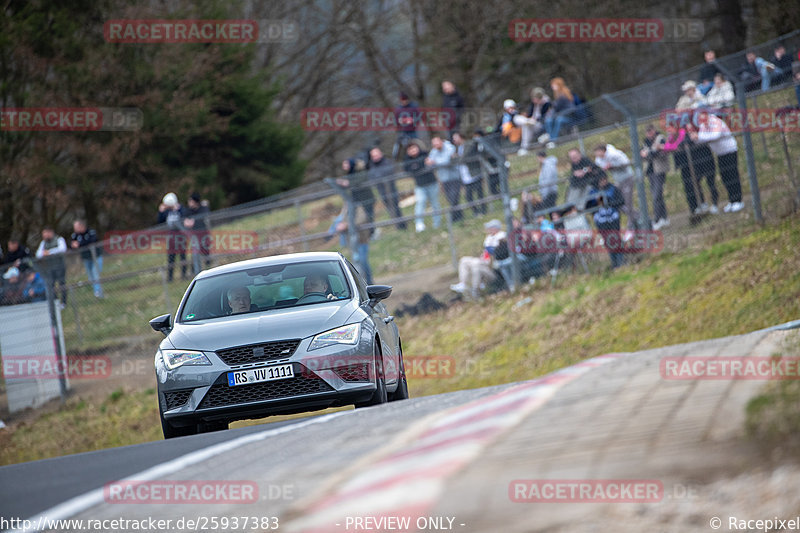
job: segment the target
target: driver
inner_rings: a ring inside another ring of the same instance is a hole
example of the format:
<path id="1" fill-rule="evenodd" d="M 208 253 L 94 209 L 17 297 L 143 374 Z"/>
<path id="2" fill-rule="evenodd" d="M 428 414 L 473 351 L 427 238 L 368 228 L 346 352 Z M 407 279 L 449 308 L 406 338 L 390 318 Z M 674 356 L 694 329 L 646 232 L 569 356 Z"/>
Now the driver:
<path id="1" fill-rule="evenodd" d="M 249 289 L 243 285 L 229 289 L 227 292 L 228 302 L 231 309 L 231 314 L 235 314 L 247 312 L 251 310 L 251 297 Z"/>
<path id="2" fill-rule="evenodd" d="M 327 277 L 320 274 L 310 274 L 305 277 L 304 284 L 304 296 L 313 293 L 320 293 L 325 295 L 328 300 L 337 298 L 331 292 L 330 286 L 328 282 Z"/>

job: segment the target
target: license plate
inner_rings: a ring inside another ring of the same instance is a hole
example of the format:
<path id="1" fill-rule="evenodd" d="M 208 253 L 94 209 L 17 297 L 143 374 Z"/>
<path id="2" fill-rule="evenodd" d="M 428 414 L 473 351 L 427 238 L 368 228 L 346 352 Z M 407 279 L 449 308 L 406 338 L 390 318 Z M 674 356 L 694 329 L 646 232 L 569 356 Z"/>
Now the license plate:
<path id="1" fill-rule="evenodd" d="M 227 375 L 229 386 L 236 386 L 290 378 L 294 377 L 293 366 L 289 364 L 229 372 Z"/>

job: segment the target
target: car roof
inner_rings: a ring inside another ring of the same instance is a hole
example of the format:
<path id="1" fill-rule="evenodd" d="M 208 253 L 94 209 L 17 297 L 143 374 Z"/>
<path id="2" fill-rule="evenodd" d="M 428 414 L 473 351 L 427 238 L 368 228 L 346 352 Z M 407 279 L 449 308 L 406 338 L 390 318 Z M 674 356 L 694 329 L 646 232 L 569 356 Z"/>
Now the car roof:
<path id="1" fill-rule="evenodd" d="M 302 253 L 285 254 L 240 261 L 223 265 L 203 271 L 196 276 L 196 279 L 252 268 L 280 264 L 287 264 L 308 262 L 324 260 L 332 260 L 341 261 L 344 257 L 338 252 L 306 252 Z"/>

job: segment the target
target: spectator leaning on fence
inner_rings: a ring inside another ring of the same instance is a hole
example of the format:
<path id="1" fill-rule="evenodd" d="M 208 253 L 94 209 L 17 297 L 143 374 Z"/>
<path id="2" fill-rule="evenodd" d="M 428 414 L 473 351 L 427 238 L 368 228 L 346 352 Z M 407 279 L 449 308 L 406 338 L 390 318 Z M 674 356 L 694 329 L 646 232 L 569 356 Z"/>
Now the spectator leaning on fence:
<path id="1" fill-rule="evenodd" d="M 776 69 L 776 66 L 760 57 L 753 51 L 749 51 L 745 53 L 746 62 L 740 70 L 739 75 L 741 80 L 746 83 L 745 90 L 749 92 L 760 89 L 764 91 L 768 89 L 770 85 L 770 73 Z"/>
<path id="2" fill-rule="evenodd" d="M 387 158 L 379 147 L 373 147 L 369 152 L 368 179 L 372 182 L 376 182 L 376 187 L 390 217 L 395 219 L 403 217 L 399 205 L 399 194 L 393 176 L 396 170 L 394 163 Z M 398 221 L 395 226 L 399 230 L 404 230 L 408 227 L 404 221 Z"/>
<path id="3" fill-rule="evenodd" d="M 371 224 L 374 220 L 374 208 L 375 198 L 371 188 L 367 183 L 366 162 L 361 159 L 352 158 L 342 161 L 341 167 L 346 176 L 337 179 L 337 183 L 342 187 L 349 189 L 352 200 L 356 207 L 361 209 L 365 212 L 367 219 Z"/>
<path id="4" fill-rule="evenodd" d="M 597 187 L 591 190 L 588 207 L 597 207 L 593 216 L 596 228 L 602 233 L 605 245 L 609 253 L 611 264 L 611 269 L 615 269 L 624 263 L 624 256 L 622 252 L 622 243 L 619 237 L 620 223 L 620 217 L 619 208 L 624 202 L 621 192 L 610 182 L 605 174 L 600 179 Z"/>
<path id="5" fill-rule="evenodd" d="M 9 265 L 17 267 L 20 267 L 23 262 L 31 263 L 31 259 L 32 255 L 28 247 L 23 245 L 18 237 L 11 237 L 7 243 L 7 251 L 4 256 L 2 265 L 5 266 Z"/>
<path id="6" fill-rule="evenodd" d="M 717 157 L 722 181 L 728 193 L 729 203 L 723 208 L 723 212 L 735 212 L 743 210 L 741 182 L 738 166 L 738 146 L 736 140 L 725 122 L 704 110 L 700 110 L 698 117 L 698 132 L 692 134 L 700 142 L 708 143 L 709 148 Z"/>
<path id="7" fill-rule="evenodd" d="M 479 147 L 475 138 L 467 144 L 460 133 L 454 134 L 454 142 L 457 150 L 457 154 L 463 163 L 458 166 L 462 182 L 464 184 L 466 201 L 469 203 L 484 199 L 483 178 L 483 168 L 479 156 Z M 473 213 L 476 217 L 480 214 L 485 214 L 487 210 L 486 204 L 482 203 L 472 206 Z"/>
<path id="8" fill-rule="evenodd" d="M 689 122 L 685 127 L 688 137 L 686 145 L 689 149 L 690 159 L 690 167 L 694 182 L 697 188 L 698 198 L 700 205 L 695 209 L 694 214 L 699 215 L 708 213 L 717 214 L 719 211 L 717 206 L 719 197 L 716 185 L 716 173 L 717 167 L 714 155 L 707 144 L 696 142 L 696 137 L 689 134 L 697 131 L 693 123 Z M 703 186 L 704 179 L 709 189 L 711 200 L 710 206 L 706 201 Z"/>
<path id="9" fill-rule="evenodd" d="M 451 290 L 462 293 L 476 299 L 479 295 L 479 290 L 497 278 L 496 271 L 492 268 L 492 264 L 495 248 L 499 245 L 501 240 L 506 239 L 506 232 L 502 230 L 502 225 L 499 220 L 493 219 L 484 225 L 487 235 L 483 244 L 484 248 L 481 257 L 462 257 L 459 262 L 459 283 L 451 286 Z"/>
<path id="10" fill-rule="evenodd" d="M 46 288 L 45 283 L 39 274 L 33 268 L 24 263 L 20 269 L 21 282 L 22 286 L 21 297 L 23 302 L 34 302 L 46 300 Z"/>
<path id="11" fill-rule="evenodd" d="M 64 238 L 57 235 L 52 227 L 47 227 L 42 230 L 42 240 L 36 252 L 36 257 L 43 273 L 48 287 L 52 294 L 56 296 L 55 287 L 58 283 L 61 303 L 62 307 L 66 305 L 67 298 L 65 277 L 66 275 L 66 268 L 64 256 L 67 250 L 66 242 Z"/>
<path id="12" fill-rule="evenodd" d="M 576 148 L 571 148 L 568 153 L 571 165 L 571 173 L 569 179 L 569 187 L 567 191 L 566 202 L 582 206 L 592 187 L 596 186 L 601 176 L 605 175 L 605 171 L 599 167 Z"/>
<path id="13" fill-rule="evenodd" d="M 20 270 L 16 267 L 11 267 L 3 273 L 3 281 L 0 285 L 0 305 L 15 305 L 23 302 L 22 292 L 23 284 L 20 278 Z"/>
<path id="14" fill-rule="evenodd" d="M 94 296 L 98 298 L 103 298 L 103 290 L 100 281 L 103 265 L 103 249 L 98 243 L 98 238 L 94 229 L 88 228 L 84 220 L 79 219 L 73 222 L 73 232 L 70 237 L 72 249 L 81 249 L 80 254 L 89 280 L 92 284 Z"/>
<path id="15" fill-rule="evenodd" d="M 792 57 L 787 53 L 785 45 L 780 43 L 775 46 L 773 55 L 769 62 L 775 66 L 775 69 L 769 75 L 770 85 L 778 85 L 791 80 L 792 74 Z"/>
<path id="16" fill-rule="evenodd" d="M 439 194 L 439 186 L 434 171 L 425 163 L 428 153 L 422 150 L 421 143 L 418 139 L 412 139 L 406 150 L 406 156 L 403 169 L 414 178 L 415 184 L 415 228 L 417 232 L 423 232 L 426 228 L 423 218 L 428 203 L 434 212 L 433 217 L 433 228 L 439 228 L 441 224 L 441 215 L 435 212 L 440 211 Z"/>
<path id="17" fill-rule="evenodd" d="M 649 124 L 646 128 L 646 133 L 640 155 L 647 163 L 646 169 L 653 205 L 654 218 L 653 230 L 658 230 L 670 224 L 664 199 L 664 189 L 666 174 L 669 170 L 669 163 L 668 154 L 664 149 L 665 139 L 664 135 L 657 131 L 655 125 Z"/>
<path id="18" fill-rule="evenodd" d="M 698 206 L 697 201 L 696 184 L 692 176 L 692 171 L 689 165 L 689 159 L 688 155 L 691 143 L 687 135 L 685 128 L 681 127 L 676 123 L 671 122 L 666 125 L 667 135 L 664 146 L 664 150 L 673 154 L 674 165 L 680 172 L 685 195 L 690 212 L 690 214 L 694 214 Z"/>
<path id="19" fill-rule="evenodd" d="M 428 159 L 432 165 L 437 166 L 436 171 L 449 204 L 452 208 L 451 215 L 453 221 L 456 222 L 463 219 L 463 213 L 455 207 L 460 203 L 461 181 L 458 169 L 452 161 L 456 153 L 456 148 L 448 141 L 437 135 L 431 139 L 432 148 L 428 155 Z"/>
<path id="20" fill-rule="evenodd" d="M 697 90 L 695 81 L 689 80 L 682 85 L 681 89 L 684 94 L 680 97 L 675 106 L 675 110 L 695 109 L 706 104 L 704 96 Z"/>
<path id="21" fill-rule="evenodd" d="M 210 250 L 208 244 L 208 236 L 210 235 L 207 221 L 209 213 L 209 201 L 203 200 L 199 194 L 195 192 L 190 195 L 185 213 L 184 226 L 189 232 L 191 236 L 192 270 L 194 275 L 197 275 L 202 269 L 210 267 Z"/>

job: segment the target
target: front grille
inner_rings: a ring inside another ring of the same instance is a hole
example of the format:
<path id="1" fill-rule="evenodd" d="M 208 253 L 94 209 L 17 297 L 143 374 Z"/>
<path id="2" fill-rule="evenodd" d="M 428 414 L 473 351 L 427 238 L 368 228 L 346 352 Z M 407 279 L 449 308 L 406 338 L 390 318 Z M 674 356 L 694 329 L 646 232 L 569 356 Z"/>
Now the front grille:
<path id="1" fill-rule="evenodd" d="M 182 406 L 186 404 L 194 389 L 182 389 L 184 390 L 169 391 L 164 393 L 166 406 L 166 410 L 170 410 Z"/>
<path id="2" fill-rule="evenodd" d="M 295 351 L 300 343 L 300 339 L 286 340 L 255 344 L 223 349 L 216 351 L 217 356 L 227 365 L 232 366 L 261 362 L 290 357 Z"/>
<path id="3" fill-rule="evenodd" d="M 366 382 L 371 381 L 369 373 L 369 363 L 360 363 L 337 368 L 334 370 L 344 382 Z"/>
<path id="4" fill-rule="evenodd" d="M 325 381 L 315 376 L 309 377 L 302 375 L 293 378 L 247 385 L 229 386 L 225 383 L 216 384 L 211 387 L 197 409 L 212 408 L 291 397 L 309 394 L 328 392 L 334 390 Z"/>

